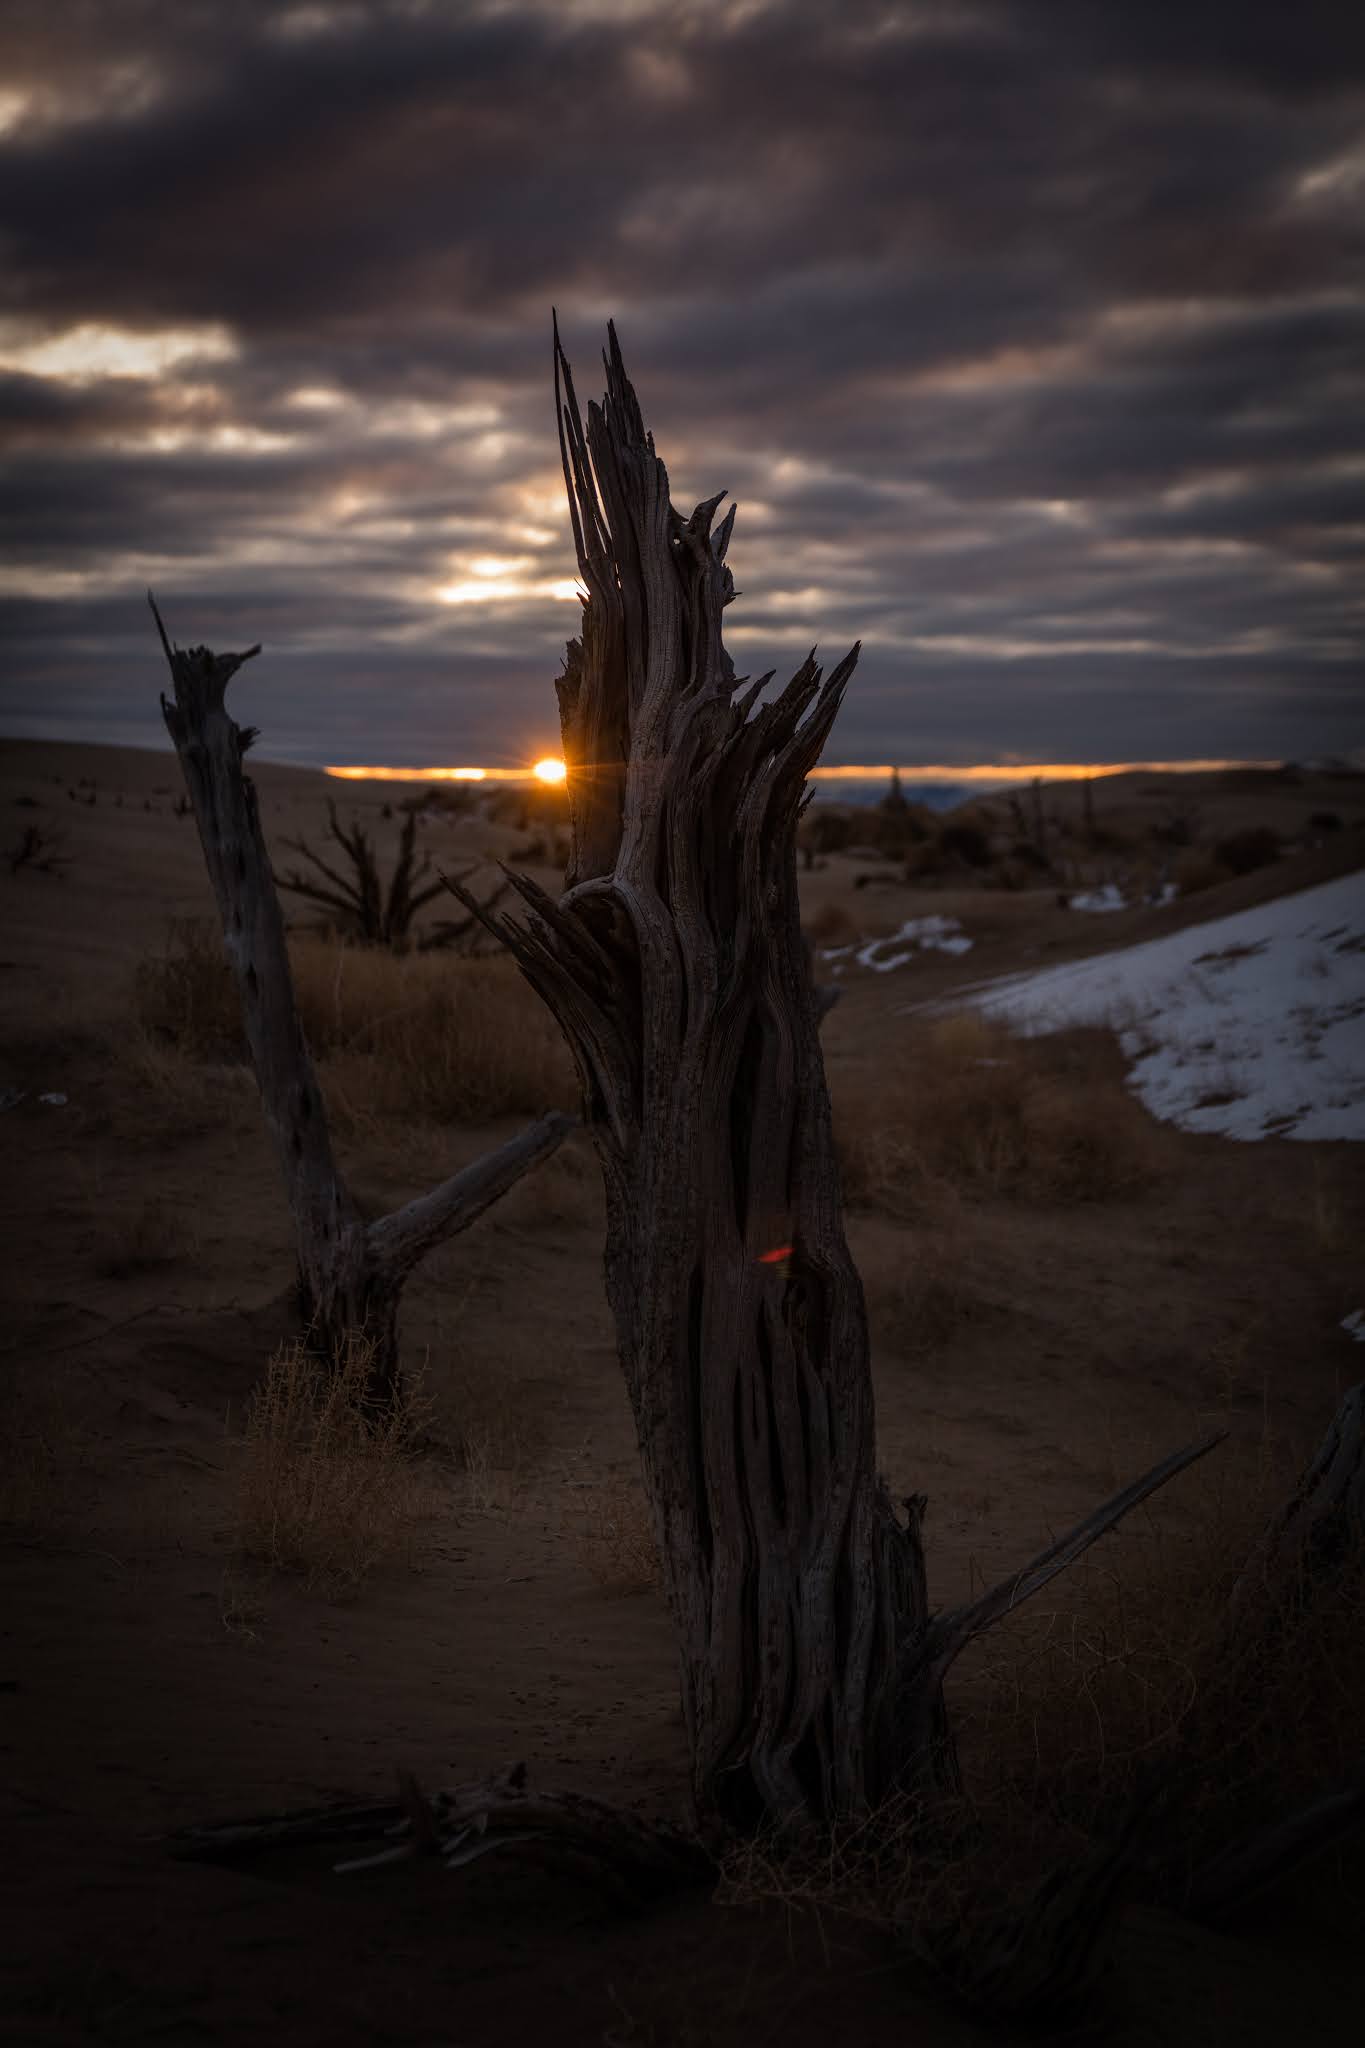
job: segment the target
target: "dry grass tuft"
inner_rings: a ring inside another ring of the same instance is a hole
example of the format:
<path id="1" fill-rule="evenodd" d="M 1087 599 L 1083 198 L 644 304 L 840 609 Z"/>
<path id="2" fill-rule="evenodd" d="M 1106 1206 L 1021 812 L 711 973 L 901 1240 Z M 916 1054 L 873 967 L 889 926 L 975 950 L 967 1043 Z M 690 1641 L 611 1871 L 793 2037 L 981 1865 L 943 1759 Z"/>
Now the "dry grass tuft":
<path id="1" fill-rule="evenodd" d="M 619 1474 L 600 1481 L 575 1485 L 565 1516 L 566 1529 L 588 1571 L 603 1589 L 622 1596 L 659 1587 L 661 1570 L 648 1504 L 640 1483 Z"/>
<path id="2" fill-rule="evenodd" d="M 309 1586 L 335 1596 L 352 1592 L 375 1565 L 410 1557 L 417 1527 L 431 1510 L 431 1499 L 413 1459 L 430 1408 L 420 1386 L 409 1380 L 397 1403 L 377 1408 L 367 1392 L 374 1347 L 364 1336 L 354 1335 L 334 1367 L 296 1340 L 274 1353 L 248 1407 L 236 1465 L 236 1535 L 241 1556 L 270 1571 L 301 1574 Z"/>
<path id="3" fill-rule="evenodd" d="M 1112 1048 L 1101 1034 L 1076 1033 L 1031 1039 L 1015 1037 L 1001 1026 L 969 1011 L 921 1025 L 910 1034 L 893 1078 L 845 1080 L 835 1090 L 835 1128 L 846 1200 L 908 1221 L 940 1208 L 946 1188 L 980 1195 L 1060 1202 L 1102 1200 L 1136 1192 L 1160 1177 L 1169 1156 L 1167 1136 L 1125 1090 Z"/>
<path id="4" fill-rule="evenodd" d="M 391 1118 L 443 1122 L 476 1122 L 506 1114 L 534 1114 L 551 1105 L 573 1105 L 575 1086 L 570 1059 L 552 1018 L 530 993 L 510 958 L 466 959 L 443 954 L 402 955 L 313 936 L 298 936 L 289 948 L 300 1017 L 332 1110 L 343 1127 L 363 1130 Z M 245 1058 L 239 1001 L 217 929 L 202 919 L 173 922 L 163 950 L 141 962 L 134 978 L 134 1009 L 141 1035 L 151 1046 L 199 1061 Z"/>

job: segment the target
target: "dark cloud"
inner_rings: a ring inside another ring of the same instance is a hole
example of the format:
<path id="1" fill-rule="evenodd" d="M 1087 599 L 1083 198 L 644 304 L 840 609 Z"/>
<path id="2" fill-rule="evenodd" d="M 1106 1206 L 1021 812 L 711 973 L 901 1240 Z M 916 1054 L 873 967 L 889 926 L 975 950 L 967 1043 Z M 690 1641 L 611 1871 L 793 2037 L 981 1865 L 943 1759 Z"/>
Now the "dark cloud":
<path id="1" fill-rule="evenodd" d="M 865 759 L 1325 753 L 1365 744 L 1359 567 L 1365 551 L 1365 29 L 1340 7 L 1017 0 L 1017 4 L 544 5 L 11 3 L 0 20 L 0 510 L 4 726 L 155 737 L 155 671 L 141 591 L 154 582 L 182 639 L 267 640 L 251 685 L 270 747 L 294 757 L 513 758 L 553 737 L 552 672 L 575 613 L 548 388 L 548 306 L 557 303 L 586 396 L 605 314 L 614 313 L 680 501 L 727 485 L 740 500 L 734 645 L 741 666 L 793 665 L 817 636 L 833 659 L 857 635 L 867 648 L 833 751 Z"/>

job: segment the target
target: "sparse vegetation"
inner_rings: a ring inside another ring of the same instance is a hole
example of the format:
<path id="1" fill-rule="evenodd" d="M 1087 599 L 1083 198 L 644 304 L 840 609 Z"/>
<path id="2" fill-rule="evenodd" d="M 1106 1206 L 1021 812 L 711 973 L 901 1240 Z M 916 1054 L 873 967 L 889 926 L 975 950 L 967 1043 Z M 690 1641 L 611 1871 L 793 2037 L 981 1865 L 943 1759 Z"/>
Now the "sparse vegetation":
<path id="1" fill-rule="evenodd" d="M 416 1375 L 407 1375 L 396 1398 L 377 1404 L 371 1397 L 374 1346 L 356 1333 L 332 1367 L 302 1340 L 283 1345 L 272 1357 L 248 1407 L 236 1458 L 235 1540 L 243 1559 L 270 1571 L 300 1574 L 310 1587 L 335 1596 L 350 1593 L 379 1564 L 411 1556 L 418 1528 L 434 1509 L 430 1481 L 413 1459 L 414 1446 L 428 1419 L 430 1404 Z"/>
<path id="2" fill-rule="evenodd" d="M 775 1901 L 884 1928 L 968 1991 L 997 1937 L 1024 1912 L 1054 1871 L 1092 1874 L 1142 1815 L 1136 1893 L 1178 1908 L 1195 1869 L 1245 1833 L 1301 1810 L 1326 1788 L 1357 1781 L 1358 1705 L 1365 1682 L 1365 1643 L 1356 1620 L 1365 1586 L 1365 1530 L 1328 1590 L 1313 1587 L 1297 1572 L 1259 1579 L 1229 1628 L 1229 1595 L 1292 1477 L 1292 1464 L 1263 1445 L 1238 1476 L 1214 1471 L 1180 1517 L 1148 1515 L 1076 1570 L 1061 1601 L 1028 1606 L 966 1652 L 950 1690 L 965 1774 L 960 1796 L 936 1809 L 930 1825 L 937 1852 L 924 1856 L 926 1815 L 912 1798 L 894 1797 L 874 1814 L 796 1847 L 772 1837 L 735 1847 L 727 1863 L 720 1896 L 735 1902 Z M 1360 1855 L 1345 1848 L 1310 1875 L 1308 1883 L 1365 1893 Z"/>
<path id="3" fill-rule="evenodd" d="M 660 1565 L 647 1503 L 639 1481 L 619 1475 L 575 1486 L 565 1516 L 567 1528 L 588 1571 L 604 1590 L 623 1595 L 656 1588 L 661 1584 Z"/>
<path id="4" fill-rule="evenodd" d="M 934 1022 L 912 1034 L 893 1076 L 835 1084 L 835 1126 L 846 1200 L 908 1220 L 934 1211 L 944 1185 L 974 1195 L 1067 1201 L 1102 1199 L 1134 1192 L 1158 1177 L 1168 1156 L 1168 1137 L 1125 1091 L 1111 1048 L 1099 1033 L 1025 1040 L 969 1011 Z"/>
<path id="5" fill-rule="evenodd" d="M 475 914 L 440 920 L 419 931 L 413 925 L 419 911 L 448 893 L 444 879 L 426 880 L 434 871 L 429 854 L 416 855 L 417 807 L 407 808 L 393 870 L 386 887 L 381 879 L 376 852 L 364 828 L 354 819 L 349 830 L 340 825 L 335 803 L 328 802 L 329 833 L 349 871 L 340 873 L 304 840 L 286 839 L 280 843 L 303 859 L 314 872 L 308 875 L 296 868 L 274 877 L 277 885 L 327 910 L 338 934 L 359 944 L 403 952 L 413 945 L 420 952 L 451 949 L 474 955 L 490 950 L 495 942 Z M 483 901 L 482 909 L 490 911 L 506 892 L 505 880 Z"/>
<path id="6" fill-rule="evenodd" d="M 1175 865 L 1174 876 L 1178 892 L 1183 898 L 1217 886 L 1230 878 L 1231 870 L 1222 864 L 1209 849 L 1191 848 L 1180 856 Z"/>
<path id="7" fill-rule="evenodd" d="M 540 1110 L 553 1103 L 573 1100 L 570 1063 L 553 1023 L 527 999 L 509 960 L 390 954 L 305 935 L 292 941 L 290 953 L 300 1017 L 333 1113 L 352 1126 L 385 1117 L 460 1122 Z M 217 933 L 206 921 L 180 920 L 171 925 L 164 949 L 139 964 L 133 984 L 137 1022 L 154 1042 L 202 1059 L 245 1058 L 239 998 Z"/>

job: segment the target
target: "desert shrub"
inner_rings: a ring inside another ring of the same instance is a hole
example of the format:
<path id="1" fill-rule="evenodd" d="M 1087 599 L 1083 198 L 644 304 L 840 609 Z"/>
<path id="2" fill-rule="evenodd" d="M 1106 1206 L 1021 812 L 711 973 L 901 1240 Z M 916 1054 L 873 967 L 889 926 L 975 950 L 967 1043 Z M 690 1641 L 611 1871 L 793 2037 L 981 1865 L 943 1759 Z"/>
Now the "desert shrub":
<path id="1" fill-rule="evenodd" d="M 1214 851 L 1216 860 L 1234 875 L 1247 874 L 1272 863 L 1280 856 L 1280 841 L 1278 833 L 1268 826 L 1252 826 L 1234 833 L 1217 842 Z"/>
<path id="2" fill-rule="evenodd" d="M 603 1589 L 622 1594 L 644 1591 L 660 1584 L 660 1566 L 648 1505 L 640 1482 L 614 1475 L 601 1481 L 575 1486 L 565 1517 L 567 1530 L 586 1568 Z"/>
<path id="3" fill-rule="evenodd" d="M 937 1205 L 944 1185 L 979 1194 L 1065 1201 L 1103 1199 L 1135 1191 L 1159 1176 L 1167 1157 L 1163 1136 L 1085 1034 L 1070 1042 L 1018 1038 L 972 1011 L 933 1022 L 911 1037 L 893 1076 L 835 1085 L 835 1138 L 847 1200 L 911 1220 Z"/>
<path id="4" fill-rule="evenodd" d="M 1015 839 L 1009 848 L 1008 859 L 1020 867 L 1028 870 L 1035 874 L 1049 872 L 1050 864 L 1046 854 L 1030 839 Z"/>
<path id="5" fill-rule="evenodd" d="M 1188 896 L 1216 886 L 1230 878 L 1231 872 L 1213 853 L 1201 848 L 1191 848 L 1177 860 L 1174 877 L 1180 896 Z"/>
<path id="6" fill-rule="evenodd" d="M 323 1081 L 330 1106 L 352 1124 L 376 1117 L 428 1119 L 440 1122 L 478 1121 L 509 1114 L 534 1114 L 552 1105 L 571 1106 L 575 1092 L 569 1056 L 552 1018 L 526 987 L 511 959 L 463 960 L 433 955 L 395 958 L 378 953 L 300 944 L 295 950 L 296 983 L 306 1038 L 321 1056 Z"/>
<path id="7" fill-rule="evenodd" d="M 977 821 L 966 818 L 947 822 L 938 829 L 938 847 L 943 855 L 977 868 L 988 866 L 992 857 L 989 835 Z"/>
<path id="8" fill-rule="evenodd" d="M 461 1122 L 530 1112 L 573 1099 L 570 1058 L 550 1014 L 529 994 L 510 958 L 467 959 L 441 954 L 398 955 L 313 936 L 299 936 L 290 949 L 299 1015 L 331 1106 L 354 1125 L 379 1116 Z M 181 920 L 172 925 L 163 951 L 139 964 L 133 985 L 137 1023 L 153 1042 L 197 1058 L 245 1057 L 240 1004 L 218 931 L 206 921 Z"/>
<path id="9" fill-rule="evenodd" d="M 409 1378 L 397 1402 L 377 1405 L 368 1394 L 374 1346 L 355 1333 L 334 1366 L 296 1340 L 275 1352 L 250 1402 L 236 1456 L 236 1539 L 242 1557 L 267 1570 L 300 1574 L 310 1586 L 335 1595 L 352 1591 L 376 1564 L 407 1554 L 430 1502 L 411 1452 L 430 1409 L 418 1383 Z"/>

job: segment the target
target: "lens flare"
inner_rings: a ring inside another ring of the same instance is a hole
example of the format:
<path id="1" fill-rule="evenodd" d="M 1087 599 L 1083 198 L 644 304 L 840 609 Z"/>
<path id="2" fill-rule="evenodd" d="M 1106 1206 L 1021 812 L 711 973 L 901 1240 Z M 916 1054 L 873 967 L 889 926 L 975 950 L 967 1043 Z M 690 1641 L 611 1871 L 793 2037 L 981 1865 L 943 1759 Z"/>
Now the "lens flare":
<path id="1" fill-rule="evenodd" d="M 566 780 L 566 767 L 564 762 L 557 758 L 545 758 L 535 762 L 532 772 L 537 779 L 546 784 L 560 784 Z"/>

